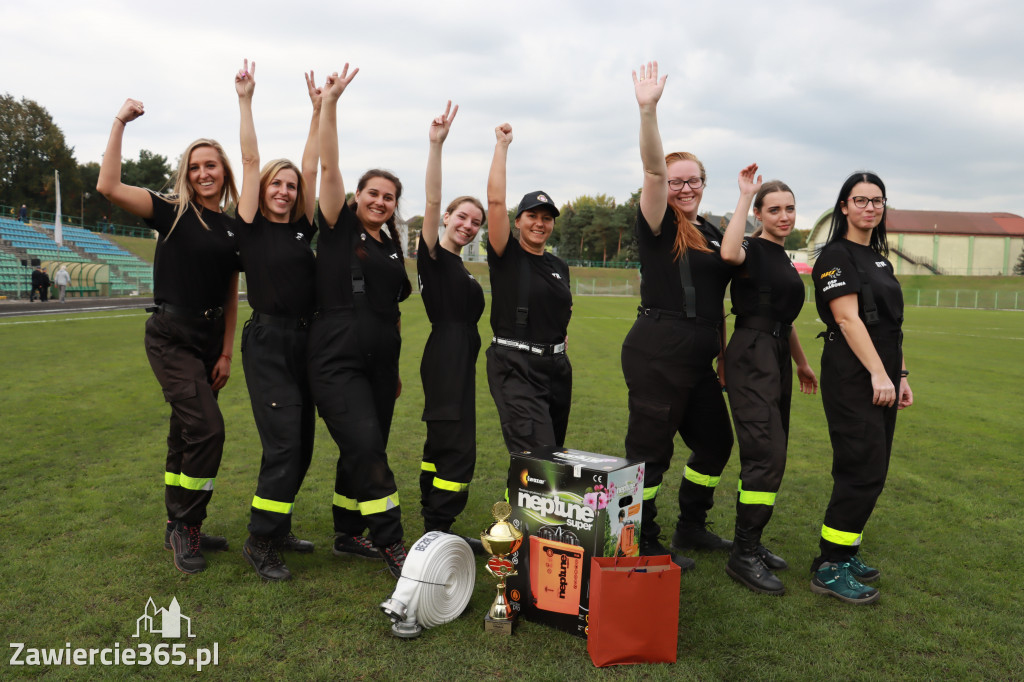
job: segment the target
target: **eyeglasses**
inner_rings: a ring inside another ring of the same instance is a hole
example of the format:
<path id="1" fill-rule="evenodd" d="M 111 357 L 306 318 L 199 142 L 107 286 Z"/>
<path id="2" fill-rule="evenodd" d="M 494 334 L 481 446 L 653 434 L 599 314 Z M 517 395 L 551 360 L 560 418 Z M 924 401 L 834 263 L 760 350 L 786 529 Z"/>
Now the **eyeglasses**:
<path id="1" fill-rule="evenodd" d="M 702 188 L 705 182 L 703 178 L 697 177 L 686 180 L 675 178 L 669 180 L 668 183 L 669 187 L 674 191 L 680 190 L 684 185 L 688 185 L 693 190 L 698 190 Z"/>
<path id="2" fill-rule="evenodd" d="M 886 203 L 886 198 L 882 197 L 870 198 L 862 196 L 856 196 L 849 199 L 857 208 L 866 208 L 869 203 L 877 210 L 880 210 L 884 208 Z"/>

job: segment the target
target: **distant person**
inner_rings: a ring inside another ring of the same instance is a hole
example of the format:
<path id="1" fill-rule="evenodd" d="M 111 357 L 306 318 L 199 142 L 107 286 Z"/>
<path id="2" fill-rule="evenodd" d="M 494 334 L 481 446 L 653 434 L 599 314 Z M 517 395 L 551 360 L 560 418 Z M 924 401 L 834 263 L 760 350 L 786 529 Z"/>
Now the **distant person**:
<path id="1" fill-rule="evenodd" d="M 255 84 L 255 64 L 246 61 L 234 80 L 240 108 L 240 131 L 243 182 L 237 213 L 239 220 L 238 245 L 248 287 L 248 301 L 253 311 L 242 332 L 242 360 L 253 414 L 262 445 L 262 456 L 256 489 L 250 507 L 249 536 L 241 552 L 263 580 L 288 580 L 292 574 L 280 556 L 281 551 L 312 552 L 315 545 L 292 534 L 292 512 L 297 494 L 310 465 L 314 445 L 315 409 L 310 389 L 307 364 L 308 327 L 315 304 L 315 259 L 310 243 L 317 229 L 313 224 L 315 208 L 315 185 L 319 164 L 319 126 L 321 97 L 311 71 L 305 78 L 313 110 L 300 168 L 284 158 L 270 161 L 260 170 L 260 155 L 252 107 Z"/>
<path id="2" fill-rule="evenodd" d="M 40 295 L 40 290 L 42 286 L 42 276 L 41 267 L 37 266 L 32 271 L 30 277 L 30 302 L 35 302 L 36 297 Z"/>
<path id="3" fill-rule="evenodd" d="M 70 284 L 71 278 L 65 266 L 61 265 L 55 276 L 54 282 L 58 289 L 59 293 L 59 301 L 65 304 L 66 290 Z"/>
<path id="4" fill-rule="evenodd" d="M 866 565 L 858 555 L 866 525 L 885 484 L 890 460 L 897 412 L 914 404 L 902 347 L 903 300 L 901 287 L 887 258 L 885 185 L 875 173 L 857 172 L 845 180 L 834 207 L 828 238 L 814 265 L 812 278 L 818 315 L 827 326 L 821 364 L 821 394 L 833 451 L 832 462 L 833 489 L 821 530 L 818 556 L 812 563 L 811 591 L 855 604 L 870 604 L 879 598 L 879 591 L 864 584 L 880 578 L 880 570 Z"/>
<path id="5" fill-rule="evenodd" d="M 487 184 L 488 228 L 487 258 L 492 288 L 490 320 L 494 338 L 486 352 L 488 384 L 499 414 L 502 433 L 508 451 L 515 452 L 564 447 L 571 405 L 573 368 L 566 353 L 567 329 L 572 313 L 572 299 L 568 264 L 545 249 L 559 211 L 550 196 L 542 191 L 533 191 L 525 195 L 519 203 L 514 222 L 519 236 L 512 234 L 506 202 L 507 155 L 514 134 L 511 125 L 504 123 L 495 128 L 496 142 Z"/>
<path id="6" fill-rule="evenodd" d="M 18 215 L 18 220 L 23 223 L 28 223 L 28 212 L 27 207 L 24 203 L 20 208 Z"/>
<path id="7" fill-rule="evenodd" d="M 722 390 L 724 383 L 723 302 L 725 289 L 735 269 L 720 258 L 721 231 L 697 213 L 707 181 L 704 166 L 692 152 L 674 152 L 665 156 L 657 118 L 657 105 L 663 93 L 667 76 L 659 78 L 657 62 L 650 62 L 632 75 L 640 117 L 640 151 L 643 169 L 643 181 L 635 226 L 641 266 L 641 301 L 637 318 L 622 344 L 621 363 L 628 391 L 629 417 L 625 445 L 627 458 L 646 462 L 640 546 L 640 555 L 672 555 L 672 561 L 687 571 L 696 563 L 681 552 L 694 548 L 730 552 L 733 543 L 712 532 L 706 518 L 733 445 L 732 429 Z M 685 466 L 678 496 L 679 513 L 669 552 L 660 542 L 657 501 L 664 474 L 670 466 L 677 432 L 692 453 Z M 711 364 L 717 357 L 719 373 Z"/>
<path id="8" fill-rule="evenodd" d="M 800 390 L 806 394 L 817 393 L 818 381 L 804 354 L 793 324 L 803 305 L 806 289 L 783 245 L 794 228 L 796 217 L 795 197 L 789 187 L 780 181 L 763 182 L 754 163 L 739 173 L 740 199 L 722 240 L 721 255 L 724 262 L 740 267 L 732 279 L 731 296 L 735 327 L 725 353 L 728 395 L 739 448 L 741 468 L 737 504 L 734 543 L 725 571 L 733 578 L 755 592 L 777 595 L 785 593 L 784 584 L 771 572 L 788 568 L 787 562 L 764 547 L 760 536 L 772 516 L 786 464 L 792 392 L 792 363 L 796 364 Z M 750 238 L 743 238 L 750 204 L 760 225 Z"/>
<path id="9" fill-rule="evenodd" d="M 172 195 L 159 195 L 143 188 L 124 184 L 121 179 L 122 140 L 126 124 L 145 114 L 142 102 L 128 98 L 116 114 L 99 173 L 97 190 L 116 206 L 144 219 L 148 227 L 158 232 L 153 271 L 154 305 L 145 325 L 145 345 L 149 361 L 171 410 L 164 477 L 167 518 L 163 546 L 173 551 L 174 566 L 185 574 L 202 572 L 208 564 L 201 550 L 227 550 L 226 538 L 201 533 L 221 460 L 224 442 L 224 421 L 217 403 L 218 391 L 226 385 L 230 375 L 236 324 L 239 262 L 236 250 L 235 220 L 224 213 L 224 205 L 239 202 L 233 174 L 222 145 L 210 139 L 195 140 L 181 155 Z"/>
<path id="10" fill-rule="evenodd" d="M 475 239 L 485 220 L 484 208 L 477 198 L 462 195 L 451 202 L 442 216 L 442 147 L 459 107 L 449 101 L 445 112 L 433 120 L 430 127 L 424 219 L 417 250 L 417 266 L 422 300 L 431 324 L 431 330 L 424 349 L 420 369 L 424 398 L 423 420 L 428 424 L 420 477 L 421 503 L 425 530 L 449 532 L 457 516 L 466 506 L 477 457 L 475 411 L 476 387 L 476 364 L 481 343 L 477 325 L 485 306 L 483 289 L 467 270 L 460 255 L 463 248 Z M 467 540 L 476 552 L 484 549 L 477 538 Z M 441 222 L 445 229 L 438 237 Z"/>
<path id="11" fill-rule="evenodd" d="M 40 274 L 39 279 L 39 294 L 41 302 L 48 302 L 49 292 L 52 283 L 45 267 L 41 267 L 39 271 Z"/>

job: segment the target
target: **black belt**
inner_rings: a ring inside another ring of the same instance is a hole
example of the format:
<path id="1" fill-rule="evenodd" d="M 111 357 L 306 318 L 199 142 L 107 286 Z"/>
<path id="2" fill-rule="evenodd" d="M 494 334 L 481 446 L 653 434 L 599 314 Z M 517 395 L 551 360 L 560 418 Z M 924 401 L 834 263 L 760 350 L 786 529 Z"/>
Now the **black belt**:
<path id="1" fill-rule="evenodd" d="M 251 318 L 251 322 L 286 329 L 303 329 L 307 327 L 311 318 L 304 316 L 295 317 L 281 316 L 273 316 L 257 312 L 253 312 Z"/>
<path id="2" fill-rule="evenodd" d="M 547 356 L 564 354 L 566 345 L 564 342 L 556 344 L 536 344 L 502 337 L 494 336 L 492 339 L 492 345 L 530 353 L 540 356 Z"/>
<path id="3" fill-rule="evenodd" d="M 792 325 L 779 322 L 766 317 L 754 316 L 737 316 L 735 323 L 735 328 L 745 328 L 765 332 L 777 338 L 784 338 L 788 339 L 792 331 Z"/>
<path id="4" fill-rule="evenodd" d="M 716 329 L 720 328 L 721 324 L 721 319 L 713 320 L 708 318 L 698 317 L 688 317 L 686 313 L 677 311 L 655 308 L 646 308 L 638 306 L 638 317 L 642 316 L 651 318 L 657 321 L 663 318 L 684 321 L 692 321 L 699 325 L 710 327 Z"/>
<path id="5" fill-rule="evenodd" d="M 150 307 L 145 308 L 146 312 L 155 313 L 162 313 L 184 318 L 212 321 L 221 318 L 225 310 L 221 307 L 217 307 L 201 310 L 163 303 Z"/>

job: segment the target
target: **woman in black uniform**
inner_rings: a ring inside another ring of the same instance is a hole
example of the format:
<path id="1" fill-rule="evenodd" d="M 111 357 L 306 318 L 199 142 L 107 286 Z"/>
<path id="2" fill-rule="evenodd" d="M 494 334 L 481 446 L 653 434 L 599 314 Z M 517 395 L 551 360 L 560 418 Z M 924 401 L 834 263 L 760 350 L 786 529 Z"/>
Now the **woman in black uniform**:
<path id="1" fill-rule="evenodd" d="M 207 567 L 201 550 L 227 550 L 227 541 L 221 537 L 200 533 L 218 471 L 224 444 L 224 421 L 215 399 L 229 378 L 236 321 L 239 265 L 234 236 L 234 221 L 223 213 L 222 206 L 238 198 L 231 169 L 222 147 L 214 140 L 196 139 L 182 154 L 172 195 L 165 196 L 121 183 L 121 148 L 125 125 L 145 113 L 141 101 L 128 99 L 115 117 L 99 174 L 97 190 L 118 207 L 142 218 L 159 233 L 154 262 L 154 307 L 146 310 L 154 313 L 146 322 L 145 345 L 149 361 L 171 410 L 164 483 L 168 520 L 165 529 L 165 548 L 173 550 L 175 567 L 186 574 L 198 573 Z"/>
<path id="2" fill-rule="evenodd" d="M 645 173 L 636 225 L 641 263 L 641 304 L 638 317 L 623 343 L 621 360 L 629 396 L 629 424 L 624 446 L 628 458 L 646 463 L 640 550 L 641 555 L 672 554 L 673 561 L 686 571 L 695 563 L 679 551 L 692 548 L 729 550 L 732 544 L 707 530 L 706 515 L 732 447 L 732 434 L 720 380 L 710 363 L 724 349 L 722 325 L 724 292 L 733 270 L 719 256 L 721 233 L 697 214 L 706 179 L 703 165 L 690 153 L 664 154 L 655 111 L 667 77 L 659 78 L 656 61 L 632 73 L 641 116 L 640 149 Z M 673 439 L 677 431 L 692 451 L 679 493 L 680 514 L 669 553 L 659 541 L 656 498 L 673 454 Z"/>
<path id="3" fill-rule="evenodd" d="M 320 97 L 311 72 L 306 77 L 307 87 L 314 109 L 300 169 L 284 158 L 269 162 L 262 171 L 252 111 L 255 64 L 246 63 L 234 78 L 241 112 L 242 190 L 238 206 L 239 229 L 238 236 L 239 254 L 246 273 L 248 301 L 254 312 L 243 330 L 241 343 L 246 382 L 263 452 L 256 492 L 252 501 L 248 537 L 242 553 L 264 580 L 286 580 L 292 575 L 278 554 L 280 550 L 312 552 L 314 543 L 296 538 L 290 529 L 294 501 L 312 458 L 315 418 L 306 362 L 307 328 L 314 306 L 314 257 L 309 244 L 317 228 L 312 223 L 315 207 L 314 188 L 317 174 Z"/>
<path id="4" fill-rule="evenodd" d="M 722 241 L 721 255 L 724 262 L 742 267 L 732 278 L 731 291 L 735 328 L 725 353 L 728 394 L 740 450 L 741 473 L 738 485 L 737 508 L 734 543 L 725 572 L 755 592 L 782 595 L 786 589 L 772 571 L 788 568 L 788 564 L 761 544 L 762 531 L 770 520 L 785 468 L 792 389 L 791 358 L 796 364 L 801 392 L 817 393 L 817 378 L 808 363 L 793 324 L 803 305 L 805 286 L 783 247 L 787 236 L 793 231 L 796 216 L 795 201 L 791 188 L 779 181 L 762 182 L 761 177 L 754 178 L 758 167 L 752 164 L 739 173 L 740 199 Z M 746 220 L 753 199 L 754 217 L 762 223 L 751 239 L 743 239 Z"/>
<path id="5" fill-rule="evenodd" d="M 520 234 L 515 240 L 511 233 L 506 204 L 506 168 L 508 148 L 512 140 L 512 127 L 506 122 L 495 129 L 497 140 L 488 179 L 488 261 L 492 291 L 491 324 L 494 337 L 486 353 L 489 388 L 498 410 L 504 439 L 509 452 L 531 451 L 547 447 L 563 448 L 571 405 L 572 368 L 566 353 L 567 326 L 573 310 L 568 265 L 545 249 L 559 211 L 546 193 L 537 191 L 525 194 L 518 207 L 514 223 Z"/>
<path id="6" fill-rule="evenodd" d="M 430 142 L 426 178 L 426 203 L 417 254 L 417 265 L 421 296 L 432 327 L 425 346 L 420 371 L 425 400 L 423 419 L 427 425 L 420 479 L 421 499 L 425 530 L 449 531 L 457 515 L 465 508 L 476 461 L 475 398 L 476 362 L 481 347 L 477 324 L 485 306 L 482 286 L 469 274 L 459 255 L 463 247 L 475 239 L 484 222 L 484 209 L 479 200 L 468 196 L 458 197 L 449 205 L 442 218 L 440 213 L 442 184 L 441 162 L 442 148 L 458 109 L 449 101 L 444 114 L 433 119 L 429 133 Z M 482 552 L 482 545 L 470 539 L 470 545 Z M 445 227 L 443 235 L 437 237 L 442 220 Z"/>
<path id="7" fill-rule="evenodd" d="M 345 190 L 339 164 L 337 125 L 337 100 L 359 69 L 349 72 L 347 63 L 340 76 L 336 73 L 328 77 L 322 91 L 322 109 L 319 135 L 321 156 L 320 231 L 316 269 L 317 314 L 310 330 L 308 362 L 312 392 L 319 412 L 339 448 L 333 510 L 335 531 L 334 554 L 384 559 L 391 573 L 398 578 L 406 557 L 397 488 L 387 460 L 386 449 L 395 402 L 402 388 L 397 370 L 401 343 L 399 305 L 411 292 L 395 222 L 395 212 L 402 189 L 397 177 L 386 171 L 370 170 L 359 179 L 353 204 L 345 204 Z M 368 527 L 370 538 L 362 536 Z"/>
<path id="8" fill-rule="evenodd" d="M 835 205 L 829 237 L 812 268 L 817 312 L 827 327 L 821 365 L 822 398 L 833 450 L 833 489 L 821 531 L 820 554 L 812 564 L 812 590 L 856 605 L 877 601 L 880 592 L 863 584 L 878 579 L 880 571 L 864 564 L 858 556 L 863 531 L 883 488 L 888 470 L 897 412 L 914 403 L 902 350 L 903 302 L 901 288 L 887 257 L 885 185 L 876 174 L 858 171 L 844 182 Z"/>

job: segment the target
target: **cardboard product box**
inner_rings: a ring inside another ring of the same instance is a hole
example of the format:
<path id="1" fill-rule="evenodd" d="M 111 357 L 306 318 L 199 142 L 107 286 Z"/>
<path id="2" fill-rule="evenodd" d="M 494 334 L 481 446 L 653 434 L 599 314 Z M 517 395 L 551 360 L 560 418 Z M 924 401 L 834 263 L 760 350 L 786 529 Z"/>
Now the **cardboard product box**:
<path id="1" fill-rule="evenodd" d="M 512 508 L 511 522 L 524 533 L 523 545 L 510 558 L 519 574 L 508 579 L 506 592 L 512 609 L 522 617 L 586 638 L 589 613 L 589 579 L 591 558 L 597 556 L 637 556 L 640 535 L 644 464 L 612 456 L 567 449 L 512 454 L 508 485 L 509 501 Z"/>

